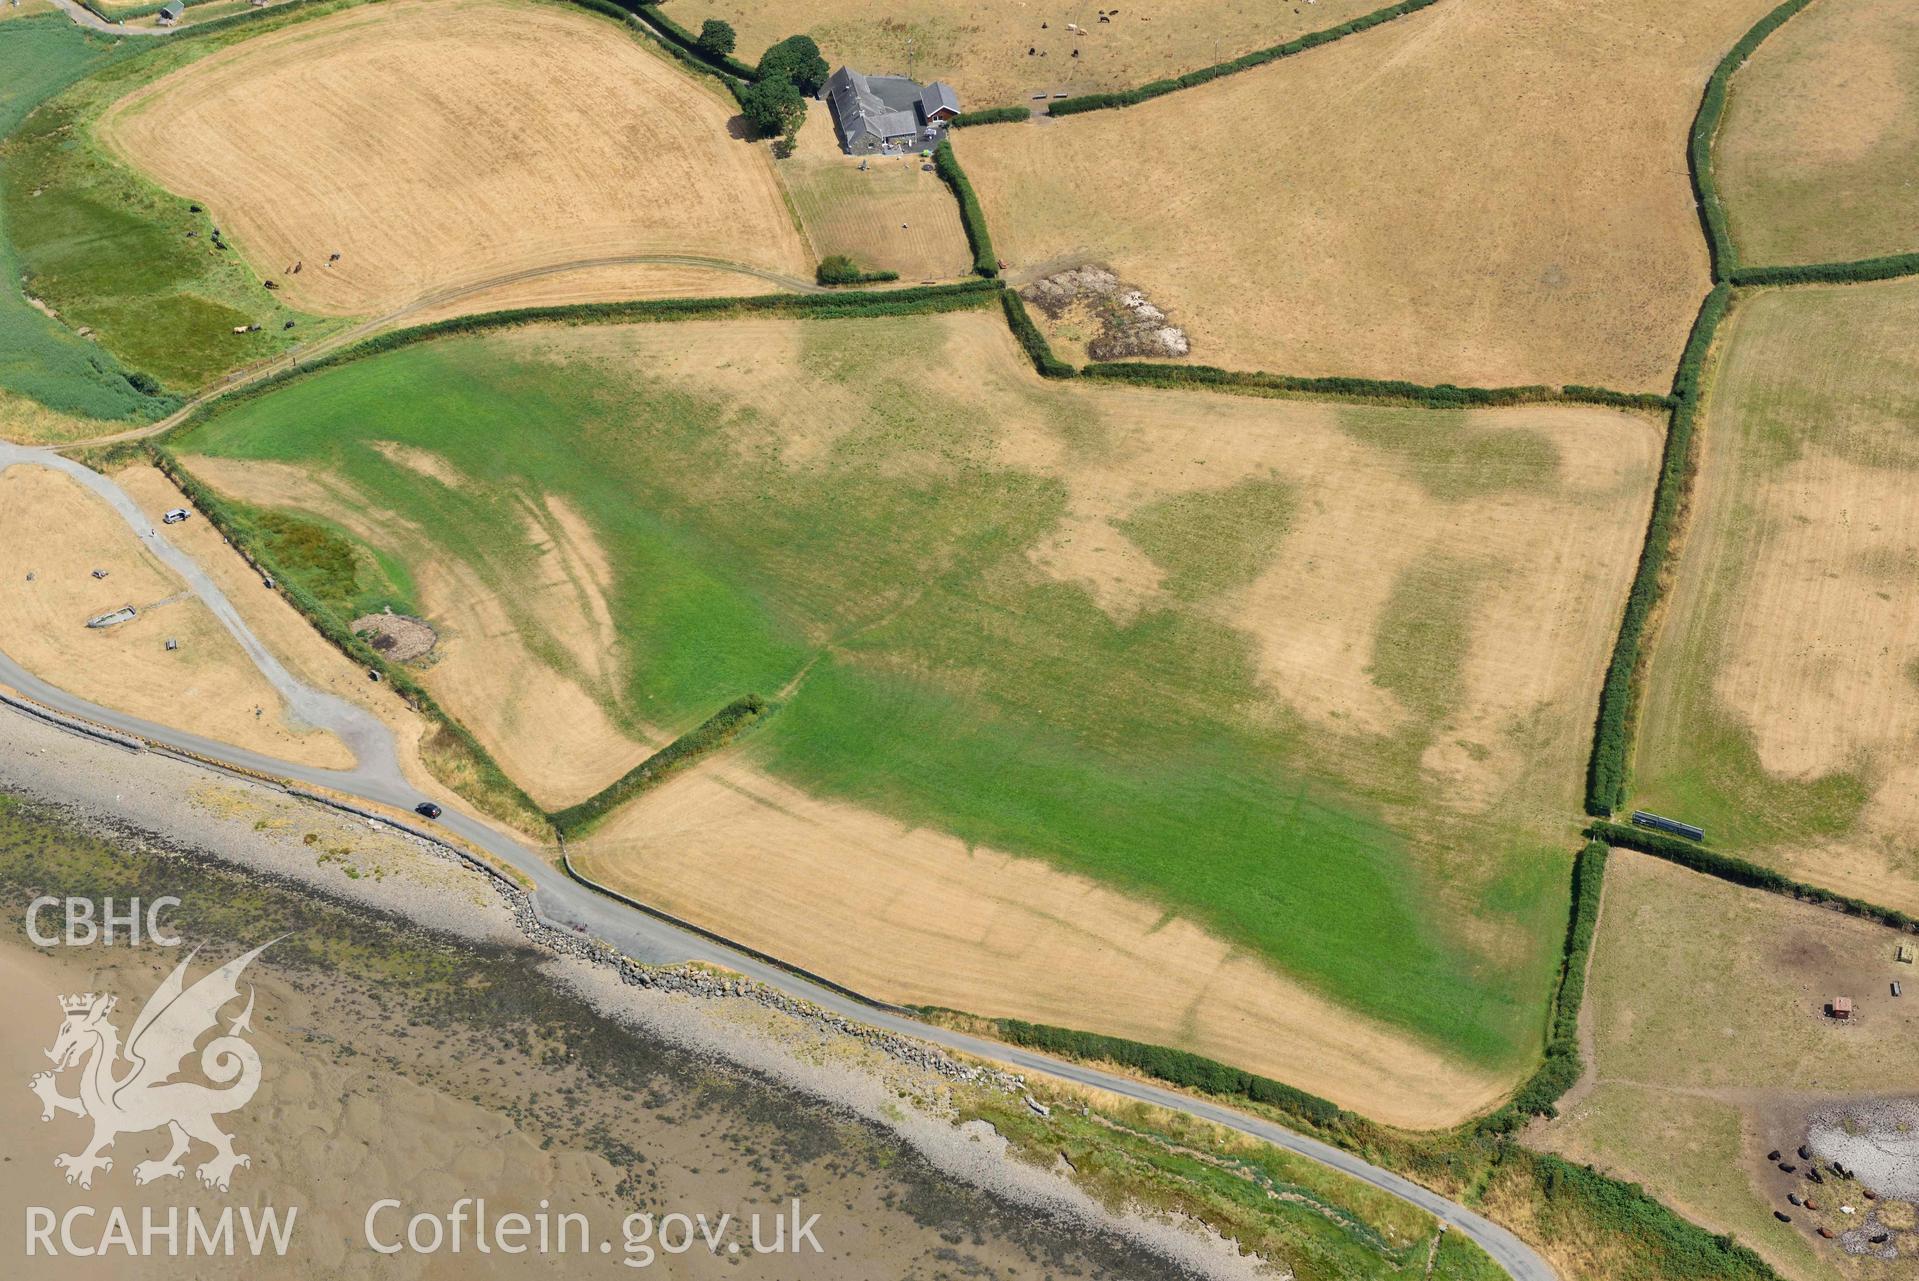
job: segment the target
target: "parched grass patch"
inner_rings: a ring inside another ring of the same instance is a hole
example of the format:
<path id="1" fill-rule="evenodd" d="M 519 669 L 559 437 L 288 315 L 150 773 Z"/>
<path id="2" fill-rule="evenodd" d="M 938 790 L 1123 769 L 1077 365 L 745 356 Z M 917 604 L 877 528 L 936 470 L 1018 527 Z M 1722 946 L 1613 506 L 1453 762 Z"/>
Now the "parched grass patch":
<path id="1" fill-rule="evenodd" d="M 1852 260 L 1919 251 L 1919 186 L 1911 178 L 1919 162 L 1919 9 L 1901 0 L 1846 0 L 1812 4 L 1773 32 L 1732 78 L 1727 107 L 1714 148 L 1714 171 L 1742 266 L 1793 264 Z"/>
<path id="2" fill-rule="evenodd" d="M 1919 901 L 1919 841 L 1911 834 L 1919 811 L 1919 715 L 1908 674 L 1919 655 L 1919 620 L 1910 586 L 1919 567 L 1919 506 L 1912 497 L 1919 466 L 1919 343 L 1919 284 L 1898 282 L 1766 292 L 1743 302 L 1722 331 L 1702 423 L 1702 460 L 1686 542 L 1649 674 L 1636 756 L 1634 805 L 1701 824 L 1717 846 L 1811 882 L 1910 911 Z"/>
<path id="3" fill-rule="evenodd" d="M 1564 923 L 1568 813 L 1577 797 L 1589 711 L 1646 508 L 1658 434 L 1645 419 L 1587 406 L 1440 411 L 1170 393 L 1037 379 L 996 314 L 819 322 L 755 319 L 587 330 L 538 328 L 433 341 L 335 367 L 213 414 L 176 442 L 185 455 L 294 466 L 328 477 L 357 509 L 397 514 L 413 541 L 384 551 L 482 566 L 503 598 L 540 565 L 523 516 L 529 502 L 565 502 L 605 550 L 618 677 L 603 706 L 673 738 L 749 691 L 780 701 L 780 710 L 732 750 L 806 792 L 1093 877 L 1182 913 L 1348 1006 L 1478 1065 L 1517 1070 L 1535 1050 Z M 1439 646 L 1459 658 L 1456 683 L 1422 684 L 1416 653 Z M 1374 637 L 1396 654 L 1375 679 Z"/>
<path id="4" fill-rule="evenodd" d="M 1681 161 L 1701 91 L 1718 57 L 1771 6 L 1760 0 L 1712 0 L 1680 6 L 1641 0 L 1598 6 L 1492 2 L 1434 6 L 1273 64 L 1120 110 L 1088 112 L 1042 125 L 992 125 L 958 131 L 953 144 L 981 198 L 997 250 L 1016 284 L 1068 260 L 1105 262 L 1187 330 L 1194 363 L 1303 376 L 1353 376 L 1479 386 L 1584 384 L 1650 394 L 1667 392 L 1690 324 L 1711 281 L 1690 183 Z"/>

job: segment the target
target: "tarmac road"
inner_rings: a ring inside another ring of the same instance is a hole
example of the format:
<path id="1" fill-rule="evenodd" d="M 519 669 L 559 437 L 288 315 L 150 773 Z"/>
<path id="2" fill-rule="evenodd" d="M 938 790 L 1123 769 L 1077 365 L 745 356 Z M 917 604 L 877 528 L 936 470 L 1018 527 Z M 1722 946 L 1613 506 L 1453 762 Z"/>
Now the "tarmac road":
<path id="1" fill-rule="evenodd" d="M 1335 1147 L 1217 1103 L 1083 1065 L 924 1023 L 799 976 L 787 969 L 603 896 L 567 876 L 537 850 L 451 807 L 437 820 L 446 830 L 514 867 L 534 884 L 535 911 L 550 923 L 570 930 L 578 926 L 636 960 L 653 963 L 707 961 L 856 1021 L 1026 1071 L 1053 1076 L 1217 1123 L 1332 1167 L 1421 1207 L 1474 1240 L 1517 1281 L 1558 1281 L 1552 1266 L 1511 1232 L 1426 1188 Z M 0 472 L 13 465 L 45 465 L 75 478 L 114 507 L 160 560 L 176 571 L 216 615 L 302 720 L 340 735 L 357 758 L 352 770 L 325 770 L 289 763 L 98 706 L 42 681 L 0 652 L 0 682 L 57 711 L 195 754 L 407 811 L 421 799 L 401 775 L 391 734 L 369 711 L 301 684 L 257 639 L 223 593 L 190 556 L 173 547 L 114 480 L 51 451 L 0 443 Z"/>

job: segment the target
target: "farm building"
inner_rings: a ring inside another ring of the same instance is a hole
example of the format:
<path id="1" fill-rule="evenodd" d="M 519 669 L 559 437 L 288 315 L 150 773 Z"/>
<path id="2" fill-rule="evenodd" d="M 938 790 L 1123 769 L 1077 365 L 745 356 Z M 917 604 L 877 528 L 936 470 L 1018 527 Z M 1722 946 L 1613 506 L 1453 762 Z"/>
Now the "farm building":
<path id="1" fill-rule="evenodd" d="M 1837 1020 L 1850 1020 L 1853 1014 L 1853 1004 L 1850 998 L 1842 996 L 1832 998 L 1829 1006 L 1831 1017 Z"/>
<path id="2" fill-rule="evenodd" d="M 171 26 L 177 24 L 184 15 L 184 5 L 183 0 L 170 0 L 158 12 L 158 24 L 164 26 Z"/>
<path id="3" fill-rule="evenodd" d="M 907 150 L 936 141 L 960 110 L 957 95 L 949 85 L 939 82 L 924 86 L 902 76 L 867 76 L 843 66 L 828 79 L 827 95 L 843 147 L 848 154 L 861 155 Z"/>

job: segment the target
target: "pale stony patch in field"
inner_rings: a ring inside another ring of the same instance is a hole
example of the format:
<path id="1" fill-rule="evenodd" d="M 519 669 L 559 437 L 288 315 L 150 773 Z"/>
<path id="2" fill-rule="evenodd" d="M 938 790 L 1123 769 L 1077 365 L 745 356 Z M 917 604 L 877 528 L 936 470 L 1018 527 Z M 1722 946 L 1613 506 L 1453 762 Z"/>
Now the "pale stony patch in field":
<path id="1" fill-rule="evenodd" d="M 1335 1005 L 1181 917 L 1036 859 L 1016 858 L 850 806 L 820 800 L 731 758 L 678 777 L 621 810 L 571 853 L 583 870 L 645 900 L 878 997 L 1086 1028 L 1152 1042 L 1172 1042 L 1281 1079 L 1398 1124 L 1429 1127 L 1453 1123 L 1490 1105 L 1507 1086 Z"/>
<path id="2" fill-rule="evenodd" d="M 74 695 L 102 705 L 240 747 L 323 768 L 348 768 L 353 754 L 333 735 L 295 721 L 284 702 L 214 615 L 142 545 L 118 514 L 72 479 L 44 468 L 21 464 L 0 472 L 0 649 L 33 674 Z M 135 607 L 135 618 L 112 626 L 88 628 L 87 620 L 124 606 Z"/>
<path id="3" fill-rule="evenodd" d="M 1467 384 L 1586 383 L 1665 392 L 1710 273 L 1685 162 L 1687 136 L 1704 82 L 1723 51 L 1770 7 L 1765 0 L 1710 0 L 1682 6 L 1635 0 L 1601 6 L 1497 1 L 1436 6 L 1295 57 L 1125 109 L 1069 116 L 1043 126 L 1004 125 L 962 130 L 954 144 L 983 201 L 996 248 L 1021 283 L 1059 260 L 1100 259 L 1177 317 L 1208 364 L 1305 375 L 1355 375 Z"/>
<path id="4" fill-rule="evenodd" d="M 567 515 L 527 513 L 527 534 L 537 572 L 504 590 L 484 568 L 432 553 L 409 561 L 425 615 L 441 634 L 435 662 L 416 676 L 479 739 L 512 779 L 540 804 L 557 808 L 581 800 L 619 777 L 652 750 L 615 723 L 601 702 L 614 652 L 602 578 L 610 566 L 582 522 L 560 502 Z M 375 506 L 343 480 L 288 465 L 193 456 L 188 465 L 218 492 L 244 497 L 250 503 L 313 513 L 335 521 L 372 546 L 432 547 L 430 534 Z M 557 641 L 587 665 L 563 672 L 538 656 L 520 619 L 538 616 Z M 456 490 L 465 479 L 438 455 L 411 449 L 399 454 L 411 469 L 432 468 Z"/>
<path id="5" fill-rule="evenodd" d="M 762 149 L 729 136 L 732 102 L 635 36 L 600 17 L 560 7 L 456 0 L 371 6 L 296 25 L 216 53 L 135 92 L 109 111 L 98 128 L 109 146 L 163 185 L 202 202 L 261 275 L 275 280 L 288 303 L 324 315 L 388 311 L 464 278 L 477 283 L 525 270 L 579 264 L 604 272 L 607 257 L 642 254 L 711 256 L 795 277 L 813 270 Z M 532 297 L 605 297 L 607 281 L 590 275 L 578 280 L 546 276 L 531 282 Z M 461 302 L 460 311 L 520 300 L 505 284 Z"/>

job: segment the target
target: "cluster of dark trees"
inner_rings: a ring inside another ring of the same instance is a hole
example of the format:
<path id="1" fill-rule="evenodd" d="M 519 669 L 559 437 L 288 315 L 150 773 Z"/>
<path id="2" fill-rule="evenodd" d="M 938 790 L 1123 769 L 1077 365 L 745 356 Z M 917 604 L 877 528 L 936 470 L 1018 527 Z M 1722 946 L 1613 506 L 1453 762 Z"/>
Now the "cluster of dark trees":
<path id="1" fill-rule="evenodd" d="M 743 114 L 759 136 L 781 136 L 789 146 L 805 118 L 806 99 L 817 95 L 829 76 L 829 67 L 813 38 L 798 34 L 770 46 L 760 58 L 754 81 L 740 95 Z"/>

